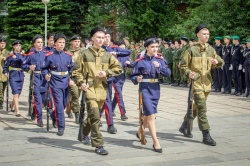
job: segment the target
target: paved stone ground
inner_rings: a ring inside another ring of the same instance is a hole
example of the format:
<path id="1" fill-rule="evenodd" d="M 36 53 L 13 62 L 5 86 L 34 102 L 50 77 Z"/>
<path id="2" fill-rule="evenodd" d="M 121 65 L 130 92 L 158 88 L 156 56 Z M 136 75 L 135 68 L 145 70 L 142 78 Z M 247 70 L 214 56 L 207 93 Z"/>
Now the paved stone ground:
<path id="1" fill-rule="evenodd" d="M 217 143 L 216 147 L 207 146 L 201 143 L 202 135 L 195 122 L 193 132 L 194 138 L 190 139 L 183 137 L 178 131 L 183 119 L 186 110 L 188 90 L 187 88 L 174 88 L 170 86 L 161 85 L 161 99 L 159 103 L 156 122 L 157 130 L 157 135 L 160 141 L 163 150 L 162 154 L 157 153 L 152 150 L 152 141 L 147 131 L 147 145 L 142 146 L 135 136 L 138 126 L 138 86 L 133 85 L 130 81 L 126 82 L 124 89 L 124 98 L 129 119 L 124 122 L 120 120 L 118 107 L 116 110 L 115 125 L 118 130 L 117 134 L 112 135 L 106 132 L 107 127 L 104 116 L 101 118 L 104 125 L 101 129 L 104 137 L 106 149 L 110 152 L 108 156 L 100 156 L 94 153 L 94 148 L 84 145 L 77 141 L 78 126 L 70 119 L 66 118 L 66 129 L 63 138 L 56 135 L 57 130 L 52 128 L 48 133 L 45 128 L 38 128 L 35 123 L 31 121 L 27 115 L 28 111 L 28 75 L 26 75 L 23 92 L 20 98 L 20 106 L 22 117 L 18 118 L 11 113 L 4 110 L 0 111 L 0 166 L 21 166 L 38 165 L 49 166 L 53 165 L 78 166 L 76 165 L 94 166 L 139 165 L 147 166 L 156 165 L 181 166 L 185 165 L 224 166 L 250 166 L 250 101 L 243 97 L 238 97 L 234 96 L 211 93 L 208 99 L 208 116 L 211 127 L 211 134 Z M 44 117 L 44 123 L 46 123 L 45 115 Z"/>

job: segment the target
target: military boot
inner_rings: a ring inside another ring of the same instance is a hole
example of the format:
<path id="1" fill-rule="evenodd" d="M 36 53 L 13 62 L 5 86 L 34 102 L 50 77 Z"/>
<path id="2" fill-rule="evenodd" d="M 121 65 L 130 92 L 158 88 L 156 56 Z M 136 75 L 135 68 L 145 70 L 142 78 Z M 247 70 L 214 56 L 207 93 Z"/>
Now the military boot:
<path id="1" fill-rule="evenodd" d="M 202 131 L 203 137 L 203 143 L 207 145 L 214 146 L 216 146 L 216 142 L 214 141 L 210 135 L 209 131 L 208 130 L 204 130 Z"/>
<path id="2" fill-rule="evenodd" d="M 78 124 L 79 124 L 79 113 L 77 111 L 75 114 L 75 123 Z"/>
<path id="3" fill-rule="evenodd" d="M 117 129 L 113 126 L 115 125 L 110 125 L 109 127 L 108 125 L 107 132 L 109 132 L 111 134 L 116 134 L 117 133 Z"/>
<path id="4" fill-rule="evenodd" d="M 183 137 L 193 138 L 192 132 L 191 134 L 188 134 L 187 131 L 187 122 L 184 121 L 179 129 L 179 131 L 185 136 Z"/>

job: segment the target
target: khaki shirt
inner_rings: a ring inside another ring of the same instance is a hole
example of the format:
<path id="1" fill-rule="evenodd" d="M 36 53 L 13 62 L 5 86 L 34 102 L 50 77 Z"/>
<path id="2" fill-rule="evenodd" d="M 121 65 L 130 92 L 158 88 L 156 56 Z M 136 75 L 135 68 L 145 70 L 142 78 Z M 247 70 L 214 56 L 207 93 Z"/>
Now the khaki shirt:
<path id="1" fill-rule="evenodd" d="M 0 81 L 2 82 L 6 82 L 7 81 L 7 77 L 2 73 L 3 71 L 3 67 L 5 62 L 4 57 L 7 57 L 8 56 L 10 52 L 8 50 L 4 49 L 5 50 L 0 50 Z"/>
<path id="2" fill-rule="evenodd" d="M 90 100 L 94 100 L 98 101 L 105 100 L 106 98 L 106 91 L 108 87 L 107 80 L 107 78 L 120 75 L 122 72 L 122 68 L 118 60 L 113 56 L 102 48 L 101 47 L 98 51 L 94 46 L 93 48 L 92 46 L 87 49 L 81 51 L 81 54 L 78 58 L 76 62 L 80 67 L 77 71 L 77 81 L 78 85 L 80 85 L 85 82 L 85 80 L 87 73 L 87 71 L 89 75 L 88 80 L 89 87 L 86 93 L 86 97 L 87 101 Z M 101 78 L 100 78 L 97 73 L 101 71 L 105 71 L 107 77 Z"/>
<path id="3" fill-rule="evenodd" d="M 82 48 L 79 48 L 75 50 L 72 48 L 71 47 L 68 51 L 72 54 L 72 61 L 75 62 L 76 62 L 82 50 Z M 78 70 L 79 66 L 75 63 L 73 68 L 71 76 L 74 77 L 76 76 L 77 72 L 76 70 Z"/>
<path id="4" fill-rule="evenodd" d="M 216 54 L 216 53 L 213 47 L 209 46 L 209 44 L 207 44 L 195 43 L 195 44 L 185 51 L 183 58 L 181 62 L 181 69 L 184 70 L 186 75 L 188 75 L 191 71 L 196 73 L 195 77 L 193 79 L 193 91 L 196 92 L 200 91 L 209 92 L 211 91 L 211 81 L 212 83 L 211 69 L 223 66 L 224 62 L 222 58 Z M 217 59 L 219 64 L 215 65 L 211 64 L 211 59 Z"/>

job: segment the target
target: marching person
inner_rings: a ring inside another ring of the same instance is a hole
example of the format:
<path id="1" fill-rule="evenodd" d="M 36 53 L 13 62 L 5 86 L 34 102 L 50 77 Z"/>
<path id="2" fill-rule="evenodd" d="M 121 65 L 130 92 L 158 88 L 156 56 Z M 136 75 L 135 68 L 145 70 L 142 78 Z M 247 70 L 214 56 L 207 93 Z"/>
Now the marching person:
<path id="1" fill-rule="evenodd" d="M 47 47 L 44 48 L 45 51 L 54 51 L 55 49 L 54 42 L 54 38 L 55 34 L 53 33 L 48 33 L 47 36 Z"/>
<path id="2" fill-rule="evenodd" d="M 156 135 L 155 119 L 155 115 L 157 112 L 157 107 L 160 96 L 160 87 L 158 79 L 159 75 L 166 76 L 170 76 L 171 72 L 169 68 L 167 68 L 166 62 L 163 57 L 157 54 L 158 49 L 159 45 L 159 41 L 155 38 L 150 38 L 145 41 L 144 47 L 146 48 L 146 52 L 144 56 L 141 56 L 136 60 L 133 73 L 131 76 L 132 83 L 136 84 L 141 83 L 142 98 L 143 106 L 143 115 L 144 113 L 143 126 L 144 128 L 148 127 L 151 136 L 153 140 L 153 149 L 157 152 L 162 153 L 162 149 Z M 140 128 L 136 135 L 140 141 Z"/>
<path id="3" fill-rule="evenodd" d="M 10 53 L 9 51 L 5 49 L 6 46 L 6 42 L 7 43 L 5 39 L 1 38 L 0 41 L 0 109 L 3 109 L 4 93 L 5 90 L 7 85 L 7 78 L 2 72 L 4 64 L 6 60 L 6 58 L 9 54 Z"/>
<path id="4" fill-rule="evenodd" d="M 99 128 L 100 118 L 100 113 L 102 110 L 104 102 L 107 96 L 107 90 L 108 86 L 107 79 L 114 76 L 118 76 L 122 71 L 120 64 L 116 58 L 102 48 L 103 43 L 105 39 L 105 31 L 101 28 L 95 28 L 90 31 L 91 38 L 94 42 L 94 45 L 89 47 L 88 49 L 82 51 L 76 63 L 80 66 L 77 75 L 77 83 L 81 86 L 82 90 L 86 91 L 86 98 L 87 110 L 88 114 L 87 123 L 85 127 L 83 127 L 84 140 L 89 140 L 88 134 L 91 132 L 91 139 L 92 147 L 96 147 L 95 152 L 101 155 L 107 155 L 108 151 L 103 148 L 104 143 L 102 135 Z M 88 83 L 84 82 L 87 74 L 87 72 L 89 76 Z"/>
<path id="5" fill-rule="evenodd" d="M 207 112 L 206 101 L 209 94 L 211 90 L 211 80 L 212 82 L 211 69 L 213 68 L 220 67 L 225 63 L 216 53 L 212 46 L 208 45 L 209 35 L 209 31 L 206 25 L 200 24 L 195 28 L 195 33 L 198 38 L 198 43 L 196 43 L 192 46 L 186 51 L 185 50 L 184 56 L 181 62 L 181 69 L 184 70 L 185 74 L 188 75 L 192 82 L 192 91 L 193 97 L 192 97 L 194 105 L 193 106 L 193 117 L 198 116 L 198 122 L 199 128 L 202 132 L 203 136 L 203 143 L 208 145 L 215 146 L 216 142 L 211 138 L 209 131 L 210 127 L 208 121 L 206 113 Z M 179 130 L 186 137 L 193 137 L 187 134 L 187 129 L 188 119 L 186 114 L 183 124 Z"/>
<path id="6" fill-rule="evenodd" d="M 47 82 L 45 78 L 43 77 L 42 72 L 42 68 L 44 64 L 45 60 L 45 55 L 46 51 L 43 51 L 43 37 L 40 35 L 35 35 L 32 40 L 33 45 L 35 49 L 32 53 L 31 51 L 27 56 L 27 59 L 23 63 L 22 67 L 24 71 L 29 71 L 29 70 L 33 72 L 33 76 L 34 90 L 33 94 L 34 98 L 33 108 L 34 112 L 34 115 L 37 121 L 37 126 L 42 127 L 43 127 L 42 114 L 42 104 L 46 102 L 46 98 Z"/>
<path id="7" fill-rule="evenodd" d="M 55 128 L 55 123 L 57 123 L 58 130 L 57 135 L 61 137 L 64 133 L 65 127 L 65 121 L 64 110 L 68 102 L 69 96 L 69 85 L 74 85 L 74 82 L 70 80 L 69 75 L 72 69 L 73 65 L 72 58 L 70 53 L 64 51 L 65 46 L 66 36 L 63 34 L 56 34 L 54 38 L 55 48 L 55 50 L 46 54 L 45 63 L 45 64 L 42 71 L 44 76 L 47 81 L 50 81 L 50 92 L 51 92 L 54 104 L 54 110 L 50 115 L 53 121 L 53 125 Z"/>
<path id="8" fill-rule="evenodd" d="M 72 110 L 75 115 L 75 123 L 77 123 L 78 125 L 79 119 L 79 112 L 80 110 L 79 99 L 81 91 L 81 88 L 75 84 L 76 85 L 70 86 L 69 91 L 70 89 L 70 95 L 69 108 L 67 106 L 68 110 L 65 112 L 67 113 L 69 118 L 73 117 L 71 111 Z M 77 35 L 74 35 L 70 40 L 71 46 L 69 50 L 69 51 L 72 55 L 72 59 L 74 63 L 75 62 L 80 54 L 80 51 L 83 49 L 80 47 L 81 41 L 81 37 Z M 77 65 L 74 65 L 71 75 L 71 79 L 76 83 L 76 75 Z"/>
<path id="9" fill-rule="evenodd" d="M 19 111 L 19 105 L 18 100 L 20 95 L 22 91 L 24 80 L 24 73 L 21 67 L 23 63 L 26 59 L 26 56 L 22 55 L 25 54 L 22 52 L 21 45 L 22 44 L 20 40 L 17 40 L 12 43 L 12 47 L 13 49 L 6 59 L 6 61 L 3 67 L 3 74 L 5 74 L 8 78 L 9 76 L 9 81 L 11 89 L 12 89 L 13 99 L 12 103 L 10 105 L 11 111 L 14 112 L 17 117 L 21 117 L 21 115 Z M 12 67 L 10 71 L 9 70 L 9 66 Z"/>

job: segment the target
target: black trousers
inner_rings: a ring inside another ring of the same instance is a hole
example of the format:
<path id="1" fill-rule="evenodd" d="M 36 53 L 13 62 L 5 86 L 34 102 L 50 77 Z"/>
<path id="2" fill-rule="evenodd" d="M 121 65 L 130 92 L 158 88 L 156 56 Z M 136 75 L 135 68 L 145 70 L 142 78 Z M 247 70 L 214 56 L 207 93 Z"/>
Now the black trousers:
<path id="1" fill-rule="evenodd" d="M 224 91 L 227 91 L 231 93 L 231 83 L 232 75 L 232 71 L 229 70 L 230 64 L 225 64 L 223 67 L 223 72 L 222 70 L 223 76 L 223 85 Z"/>
<path id="2" fill-rule="evenodd" d="M 237 65 L 233 65 L 233 79 L 235 86 L 235 92 L 243 93 L 242 92 L 242 83 L 241 74 L 241 70 L 238 70 L 239 66 L 238 63 Z"/>
<path id="3" fill-rule="evenodd" d="M 216 90 L 221 90 L 223 77 L 222 74 L 222 69 L 221 68 L 217 68 L 213 70 L 213 74 L 214 88 Z"/>

